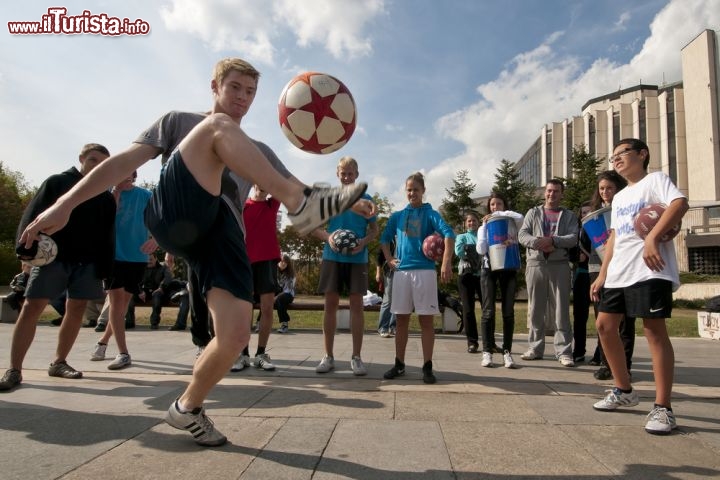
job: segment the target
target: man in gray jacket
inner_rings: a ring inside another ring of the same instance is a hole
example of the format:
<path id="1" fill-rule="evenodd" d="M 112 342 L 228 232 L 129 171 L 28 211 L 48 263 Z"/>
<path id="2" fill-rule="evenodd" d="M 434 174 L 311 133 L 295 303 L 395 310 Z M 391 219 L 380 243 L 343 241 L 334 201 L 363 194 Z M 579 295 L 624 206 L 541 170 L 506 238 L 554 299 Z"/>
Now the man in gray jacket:
<path id="1" fill-rule="evenodd" d="M 545 347 L 545 335 L 546 315 L 553 317 L 555 330 L 554 343 L 556 357 L 563 366 L 570 367 L 574 366 L 572 355 L 572 336 L 569 312 L 569 297 L 571 289 L 570 268 L 568 250 L 576 245 L 579 225 L 577 216 L 570 210 L 560 207 L 560 203 L 563 198 L 564 186 L 560 180 L 552 179 L 547 182 L 544 193 L 545 201 L 543 205 L 530 209 L 525 216 L 523 224 L 518 234 L 519 241 L 527 250 L 526 280 L 528 295 L 528 314 L 531 322 L 528 340 L 529 349 L 520 357 L 524 360 L 542 359 Z"/>

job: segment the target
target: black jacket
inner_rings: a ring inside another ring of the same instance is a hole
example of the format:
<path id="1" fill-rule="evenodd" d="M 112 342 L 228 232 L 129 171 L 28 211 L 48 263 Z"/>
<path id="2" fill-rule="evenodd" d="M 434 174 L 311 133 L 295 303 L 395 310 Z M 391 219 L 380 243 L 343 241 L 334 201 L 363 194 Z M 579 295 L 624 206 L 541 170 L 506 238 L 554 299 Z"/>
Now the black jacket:
<path id="1" fill-rule="evenodd" d="M 66 226 L 51 236 L 58 246 L 56 261 L 76 263 L 96 263 L 99 278 L 106 278 L 110 271 L 114 257 L 115 241 L 115 217 L 116 203 L 111 193 L 107 191 L 78 205 L 72 212 Z M 20 222 L 17 235 L 18 239 L 28 224 L 82 179 L 83 175 L 74 167 L 66 171 L 52 176 L 45 180 L 25 210 Z"/>

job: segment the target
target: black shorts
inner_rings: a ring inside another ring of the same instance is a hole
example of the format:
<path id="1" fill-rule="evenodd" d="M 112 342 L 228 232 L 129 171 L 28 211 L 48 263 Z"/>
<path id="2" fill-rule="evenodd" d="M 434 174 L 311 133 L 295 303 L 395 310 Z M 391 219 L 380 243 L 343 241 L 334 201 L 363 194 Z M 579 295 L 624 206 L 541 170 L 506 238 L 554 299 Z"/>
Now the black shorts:
<path id="1" fill-rule="evenodd" d="M 128 262 L 115 260 L 113 263 L 111 276 L 104 281 L 104 290 L 113 290 L 122 288 L 126 291 L 133 294 L 138 294 L 140 291 L 139 285 L 142 281 L 147 264 L 146 262 Z"/>
<path id="2" fill-rule="evenodd" d="M 276 294 L 278 285 L 277 278 L 277 274 L 278 270 L 277 266 L 279 262 L 278 260 L 269 260 L 252 263 L 251 265 L 254 291 L 255 296 L 269 293 Z"/>
<path id="3" fill-rule="evenodd" d="M 598 308 L 599 312 L 618 314 L 623 313 L 626 317 L 647 318 L 670 318 L 672 311 L 672 281 L 658 279 L 652 279 L 622 288 L 602 288 Z"/>
<path id="4" fill-rule="evenodd" d="M 252 302 L 252 275 L 241 228 L 235 215 L 222 197 L 212 195 L 200 186 L 186 167 L 180 153 L 176 150 L 164 166 L 158 183 L 154 190 L 145 212 L 146 225 L 160 246 L 175 256 L 184 258 L 198 277 L 200 290 L 204 296 L 213 287 L 222 288 L 241 300 Z"/>
<path id="5" fill-rule="evenodd" d="M 339 262 L 328 260 L 323 260 L 321 264 L 320 276 L 318 289 L 320 293 L 355 294 L 365 295 L 368 288 L 368 268 L 367 263 L 359 263 Z"/>

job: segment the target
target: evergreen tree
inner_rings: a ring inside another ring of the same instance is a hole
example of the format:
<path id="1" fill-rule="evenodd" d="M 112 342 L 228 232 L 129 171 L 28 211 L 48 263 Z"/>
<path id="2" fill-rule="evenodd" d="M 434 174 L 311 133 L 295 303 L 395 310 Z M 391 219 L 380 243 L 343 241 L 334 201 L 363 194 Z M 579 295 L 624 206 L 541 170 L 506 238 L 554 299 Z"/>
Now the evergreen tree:
<path id="1" fill-rule="evenodd" d="M 571 174 L 570 178 L 562 178 L 565 184 L 565 190 L 563 203 L 564 207 L 578 211 L 583 202 L 590 200 L 597 186 L 597 178 L 598 170 L 603 161 L 594 155 L 589 153 L 585 145 L 580 145 L 573 148 L 571 160 Z"/>
<path id="2" fill-rule="evenodd" d="M 507 208 L 523 214 L 528 211 L 531 207 L 536 206 L 540 201 L 534 185 L 523 182 L 520 178 L 520 174 L 516 169 L 514 164 L 504 158 L 500 164 L 495 175 L 495 183 L 492 190 L 503 196 L 508 202 Z"/>
<path id="3" fill-rule="evenodd" d="M 470 181 L 467 170 L 459 170 L 454 178 L 452 188 L 446 189 L 447 197 L 442 200 L 440 210 L 446 222 L 458 231 L 463 231 L 464 216 L 467 212 L 476 210 L 476 206 L 472 196 L 475 190 L 476 185 Z"/>

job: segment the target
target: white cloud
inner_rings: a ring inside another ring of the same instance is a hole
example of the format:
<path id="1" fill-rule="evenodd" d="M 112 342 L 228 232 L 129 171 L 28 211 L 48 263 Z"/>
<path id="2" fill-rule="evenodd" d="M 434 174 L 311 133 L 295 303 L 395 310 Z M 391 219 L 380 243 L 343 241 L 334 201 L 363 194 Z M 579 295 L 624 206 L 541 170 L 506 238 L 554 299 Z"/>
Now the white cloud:
<path id="1" fill-rule="evenodd" d="M 626 29 L 628 23 L 632 17 L 630 12 L 622 12 L 620 16 L 613 26 L 613 31 L 621 31 Z"/>
<path id="2" fill-rule="evenodd" d="M 274 66 L 278 50 L 275 44 L 288 28 L 296 38 L 297 43 L 302 49 L 320 45 L 336 58 L 365 56 L 372 53 L 371 40 L 362 34 L 368 23 L 384 12 L 384 0 L 369 0 L 360 2 L 352 0 L 283 0 L 269 1 L 247 0 L 210 0 L 199 2 L 192 0 L 171 0 L 170 5 L 161 8 L 161 16 L 168 29 L 187 32 L 200 38 L 215 50 L 234 50 L 250 60 Z"/>
<path id="3" fill-rule="evenodd" d="M 667 82 L 681 80 L 680 50 L 705 28 L 716 28 L 720 23 L 720 10 L 715 2 L 699 0 L 674 0 L 658 13 L 650 26 L 651 33 L 638 53 L 625 65 L 618 65 L 605 58 L 599 58 L 585 68 L 579 59 L 571 56 L 558 56 L 554 45 L 562 39 L 562 32 L 556 32 L 535 49 L 516 56 L 496 79 L 478 86 L 479 99 L 473 104 L 444 116 L 436 122 L 436 129 L 441 136 L 457 140 L 465 149 L 457 155 L 446 159 L 428 172 L 428 184 L 451 185 L 457 171 L 464 169 L 469 171 L 471 179 L 477 186 L 476 193 L 480 195 L 488 193 L 494 181 L 494 175 L 502 157 L 515 162 L 538 136 L 543 125 L 579 115 L 581 105 L 591 98 L 603 95 L 616 89 L 635 85 L 642 79 L 643 83 L 660 84 L 664 76 Z M 438 203 L 445 190 L 428 195 L 434 203 Z"/>

